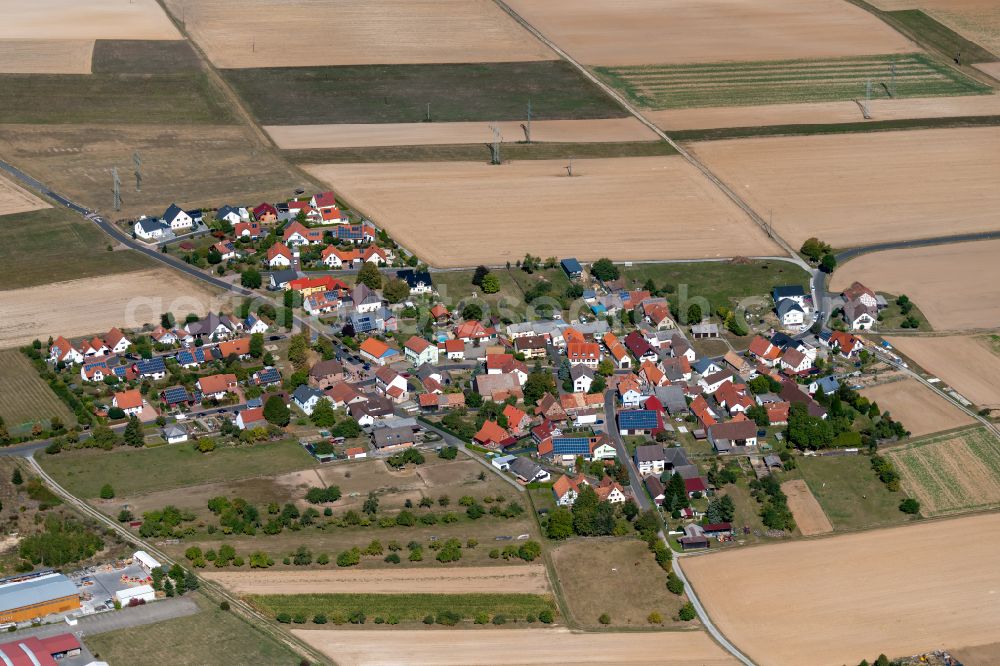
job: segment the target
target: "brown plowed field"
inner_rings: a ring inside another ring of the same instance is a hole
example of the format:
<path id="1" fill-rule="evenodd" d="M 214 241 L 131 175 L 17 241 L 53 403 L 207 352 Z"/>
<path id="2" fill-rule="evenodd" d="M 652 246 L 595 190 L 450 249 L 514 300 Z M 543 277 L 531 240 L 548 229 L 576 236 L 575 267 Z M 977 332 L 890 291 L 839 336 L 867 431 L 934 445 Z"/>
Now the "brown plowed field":
<path id="1" fill-rule="evenodd" d="M 831 285 L 834 291 L 840 291 L 856 279 L 875 290 L 894 294 L 905 294 L 916 303 L 934 328 L 944 330 L 991 328 L 1000 324 L 1000 291 L 996 288 L 1000 281 L 1000 239 L 874 253 L 863 255 L 840 266 L 835 273 Z"/>
<path id="2" fill-rule="evenodd" d="M 325 125 L 271 126 L 264 127 L 281 149 L 338 148 L 349 147 L 466 144 L 483 144 L 492 140 L 490 124 L 481 122 L 456 122 L 450 123 L 329 124 Z M 659 137 L 633 117 L 617 119 L 532 121 L 531 134 L 533 142 L 566 142 L 570 143 L 656 141 Z M 524 135 L 520 122 L 499 122 L 499 126 L 503 137 L 509 142 L 523 141 Z"/>
<path id="3" fill-rule="evenodd" d="M 305 169 L 337 190 L 344 198 L 389 231 L 395 239 L 434 266 L 446 267 L 515 262 L 527 252 L 541 256 L 574 256 L 586 261 L 605 256 L 620 260 L 774 255 L 778 248 L 708 180 L 679 156 L 574 160 L 572 177 L 566 176 L 566 160 L 519 161 L 498 166 L 464 162 L 305 165 Z"/>
<path id="4" fill-rule="evenodd" d="M 205 577 L 221 584 L 239 595 L 354 593 L 387 594 L 427 593 L 450 594 L 475 593 L 522 593 L 545 594 L 550 592 L 545 566 L 540 563 L 520 566 L 470 567 L 463 568 L 352 570 L 220 572 L 205 573 Z"/>
<path id="5" fill-rule="evenodd" d="M 995 554 L 1000 545 L 1000 515 L 992 514 L 755 548 L 750 551 L 731 551 L 683 559 L 683 568 L 713 621 L 726 636 L 758 664 L 853 664 L 877 654 L 909 655 L 937 649 L 955 649 L 995 641 L 1000 615 L 996 592 L 1000 587 L 1000 567 L 995 567 Z"/>
<path id="6" fill-rule="evenodd" d="M 901 381 L 891 382 L 863 389 L 859 392 L 871 401 L 877 402 L 882 412 L 889 411 L 894 419 L 899 421 L 916 437 L 975 423 L 973 418 L 916 380 L 909 378 Z"/>
<path id="7" fill-rule="evenodd" d="M 904 240 L 995 229 L 1000 194 L 995 175 L 1000 171 L 1000 128 L 986 127 L 798 137 L 776 137 L 695 143 L 688 146 L 711 170 L 760 212 L 772 211 L 774 229 L 795 247 L 814 235 L 839 248 L 896 240 Z"/>
<path id="8" fill-rule="evenodd" d="M 42 209 L 51 206 L 5 176 L 0 176 L 0 216 Z"/>
<path id="9" fill-rule="evenodd" d="M 920 9 L 967 38 L 990 51 L 995 55 L 1000 55 L 1000 7 L 995 0 L 872 0 L 872 4 L 887 10 Z"/>
<path id="10" fill-rule="evenodd" d="M 938 377 L 968 400 L 980 407 L 1000 408 L 1000 385 L 995 379 L 1000 376 L 1000 357 L 991 350 L 989 338 L 968 336 L 923 337 L 885 337 L 890 343 L 929 373 Z"/>
<path id="11" fill-rule="evenodd" d="M 676 130 L 783 125 L 863 122 L 864 118 L 858 105 L 852 101 L 780 104 L 764 106 L 695 108 L 657 111 L 644 111 L 645 116 L 664 130 Z M 871 100 L 871 114 L 874 121 L 990 115 L 1000 115 L 1000 95 L 976 95 L 956 97 L 915 98 L 884 100 Z"/>
<path id="12" fill-rule="evenodd" d="M 3 316 L 0 320 L 0 348 L 20 346 L 38 338 L 61 335 L 69 337 L 107 331 L 112 327 L 137 328 L 146 323 L 157 323 L 164 312 L 204 314 L 234 307 L 235 303 L 222 302 L 216 296 L 216 292 L 169 269 L 156 269 L 62 282 L 3 292 Z"/>
<path id="13" fill-rule="evenodd" d="M 185 16 L 186 28 L 216 66 L 222 68 L 245 68 L 377 64 L 408 64 L 553 60 L 557 57 L 503 12 L 490 0 L 437 0 L 433 2 L 410 0 L 257 0 L 251 3 L 239 0 L 166 0 L 175 17 Z M 234 17 L 238 17 L 239 29 L 234 29 Z"/>
<path id="14" fill-rule="evenodd" d="M 630 0 L 626 3 L 610 3 L 604 0 L 507 0 L 507 4 L 547 37 L 575 58 L 587 64 L 607 66 L 796 59 L 911 52 L 917 50 L 914 45 L 872 15 L 841 0 L 756 0 L 750 3 L 727 0 Z"/>
<path id="15" fill-rule="evenodd" d="M 49 39 L 72 40 L 90 39 L 176 40 L 182 38 L 155 0 L 85 0 L 38 0 L 25 2 L 20 0 L 0 0 L 0 39 Z"/>
<path id="16" fill-rule="evenodd" d="M 0 39 L 0 73 L 47 74 L 90 74 L 94 40 L 16 39 Z"/>
<path id="17" fill-rule="evenodd" d="M 565 629 L 494 629 L 429 631 L 419 630 L 370 631 L 364 630 L 292 630 L 295 635 L 326 654 L 342 666 L 372 666 L 390 664 L 397 666 L 548 666 L 555 664 L 628 664 L 632 666 L 660 666 L 665 663 L 675 666 L 727 666 L 738 663 L 702 632 L 575 633 Z"/>
<path id="18" fill-rule="evenodd" d="M 826 533 L 833 531 L 833 526 L 820 505 L 809 489 L 805 481 L 798 479 L 782 483 L 781 488 L 787 497 L 789 507 L 792 512 L 797 526 L 803 535 L 808 536 Z"/>
<path id="19" fill-rule="evenodd" d="M 993 78 L 1000 81 L 1000 62 L 993 62 L 989 63 L 984 63 L 973 65 L 978 69 L 984 72 Z"/>

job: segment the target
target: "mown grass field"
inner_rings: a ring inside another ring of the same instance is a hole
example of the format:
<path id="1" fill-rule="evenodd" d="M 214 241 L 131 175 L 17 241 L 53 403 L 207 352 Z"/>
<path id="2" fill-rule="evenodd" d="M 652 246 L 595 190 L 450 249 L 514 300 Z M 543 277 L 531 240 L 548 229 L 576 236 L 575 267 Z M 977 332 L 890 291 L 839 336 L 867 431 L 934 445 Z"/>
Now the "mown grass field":
<path id="1" fill-rule="evenodd" d="M 659 110 L 696 107 L 743 106 L 806 102 L 823 102 L 866 98 L 866 81 L 872 81 L 871 98 L 895 98 L 990 94 L 991 88 L 924 54 L 916 53 L 901 56 L 883 55 L 817 60 L 799 60 L 681 65 L 656 65 L 625 67 L 600 67 L 595 70 L 609 83 L 617 87 L 632 101 L 646 108 Z M 894 87 L 890 70 L 894 63 L 896 71 Z"/>
<path id="2" fill-rule="evenodd" d="M 797 458 L 798 466 L 804 479 L 833 525 L 835 531 L 852 530 L 893 525 L 905 522 L 910 518 L 899 510 L 899 503 L 907 496 L 901 492 L 891 493 L 877 477 L 867 456 L 858 455 L 854 456 L 822 456 Z"/>
<path id="3" fill-rule="evenodd" d="M 0 291 L 28 287 L 55 282 L 150 268 L 150 261 L 135 251 L 106 251 L 110 240 L 95 224 L 60 207 L 9 215 L 0 217 L 0 263 L 4 268 L 4 277 L 0 284 Z"/>
<path id="4" fill-rule="evenodd" d="M 76 423 L 74 415 L 39 376 L 27 358 L 16 349 L 0 351 L 0 414 L 9 432 L 14 435 L 20 435 L 29 432 L 35 423 L 48 424 L 50 418 L 57 416 L 68 426 Z"/>
<path id="5" fill-rule="evenodd" d="M 315 460 L 296 442 L 287 441 L 234 448 L 221 448 L 206 454 L 199 453 L 190 442 L 147 449 L 118 448 L 111 451 L 87 449 L 42 456 L 39 462 L 56 481 L 74 495 L 89 498 L 97 497 L 102 485 L 110 482 L 119 496 L 257 476 L 279 474 L 313 466 Z"/>
<path id="6" fill-rule="evenodd" d="M 321 594 L 299 595 L 251 595 L 247 598 L 254 606 L 273 617 L 280 613 L 287 613 L 293 616 L 300 613 L 304 614 L 311 620 L 318 613 L 327 615 L 328 619 L 336 615 L 347 616 L 358 611 L 364 612 L 370 623 L 377 615 L 386 618 L 393 615 L 401 622 L 419 622 L 426 616 L 448 611 L 458 614 L 465 620 L 471 620 L 479 613 L 488 613 L 491 617 L 502 614 L 509 620 L 522 620 L 529 614 L 536 616 L 543 610 L 556 611 L 553 601 L 549 596 L 527 594 L 471 593 L 467 594 Z"/>
<path id="7" fill-rule="evenodd" d="M 0 74 L 0 85 L 5 93 L 0 99 L 0 118 L 5 123 L 71 124 L 75 123 L 128 124 L 225 124 L 235 122 L 222 96 L 210 83 L 205 73 L 193 71 L 158 74 L 132 73 L 108 73 L 81 75 Z"/>
<path id="8" fill-rule="evenodd" d="M 905 489 L 921 502 L 921 514 L 927 516 L 938 516 L 994 507 L 1000 504 L 1000 441 L 983 428 L 975 428 L 956 433 L 942 435 L 914 442 L 889 454 L 901 474 Z"/>
<path id="9" fill-rule="evenodd" d="M 432 122 L 517 120 L 525 118 L 530 99 L 534 119 L 584 119 L 625 117 L 626 113 L 562 60 L 533 62 L 414 65 L 377 65 L 244 69 L 223 70 L 223 75 L 236 89 L 262 124 L 272 125 L 425 122 L 429 103 Z"/>
<path id="10" fill-rule="evenodd" d="M 203 611 L 194 615 L 167 620 L 153 624 L 87 636 L 86 643 L 94 655 L 111 664 L 173 664 L 177 666 L 227 666 L 233 664 L 299 664 L 298 656 L 273 639 L 261 633 L 232 613 L 214 608 L 205 600 L 198 598 Z"/>

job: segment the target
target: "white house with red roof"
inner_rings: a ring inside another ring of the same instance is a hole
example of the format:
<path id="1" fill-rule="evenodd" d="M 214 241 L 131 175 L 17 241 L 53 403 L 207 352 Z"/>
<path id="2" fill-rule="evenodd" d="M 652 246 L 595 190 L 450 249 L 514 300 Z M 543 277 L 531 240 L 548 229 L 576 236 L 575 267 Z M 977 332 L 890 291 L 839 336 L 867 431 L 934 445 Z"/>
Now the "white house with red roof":
<path id="1" fill-rule="evenodd" d="M 437 364 L 439 357 L 439 351 L 437 346 L 418 336 L 413 336 L 404 343 L 404 353 L 407 360 L 417 367 L 426 363 L 433 364 Z"/>
<path id="2" fill-rule="evenodd" d="M 244 222 L 242 221 L 234 225 L 234 237 L 238 238 L 247 237 L 252 239 L 256 239 L 263 235 L 262 228 L 258 222 Z"/>
<path id="3" fill-rule="evenodd" d="M 63 362 L 67 364 L 72 364 L 81 363 L 84 359 L 83 354 L 79 351 L 63 336 L 58 336 L 53 342 L 49 350 L 49 359 L 53 362 Z"/>
<path id="4" fill-rule="evenodd" d="M 391 368 L 386 366 L 382 366 L 375 371 L 376 389 L 394 402 L 398 403 L 406 401 L 409 397 L 407 380 L 400 374 Z"/>
<path id="5" fill-rule="evenodd" d="M 132 344 L 118 328 L 113 328 L 104 336 L 104 343 L 111 353 L 116 354 L 124 353 Z"/>
<path id="6" fill-rule="evenodd" d="M 324 234 L 322 229 L 315 229 L 309 228 L 297 221 L 294 221 L 286 227 L 282 239 L 286 245 L 290 246 L 314 244 L 322 243 Z"/>
<path id="7" fill-rule="evenodd" d="M 327 191 L 317 193 L 310 199 L 309 204 L 311 207 L 321 211 L 326 210 L 333 210 L 338 209 L 335 193 L 331 191 Z"/>
<path id="8" fill-rule="evenodd" d="M 321 252 L 321 260 L 328 266 L 333 269 L 352 268 L 363 259 L 361 253 L 357 248 L 345 251 L 333 246 L 328 246 Z"/>
<path id="9" fill-rule="evenodd" d="M 276 242 L 267 250 L 267 263 L 270 268 L 287 268 L 291 266 L 293 261 L 293 252 L 288 246 L 281 242 Z"/>
<path id="10" fill-rule="evenodd" d="M 141 392 L 137 389 L 124 391 L 115 393 L 112 400 L 112 405 L 122 410 L 127 416 L 136 415 L 142 412 L 144 405 L 144 401 Z"/>

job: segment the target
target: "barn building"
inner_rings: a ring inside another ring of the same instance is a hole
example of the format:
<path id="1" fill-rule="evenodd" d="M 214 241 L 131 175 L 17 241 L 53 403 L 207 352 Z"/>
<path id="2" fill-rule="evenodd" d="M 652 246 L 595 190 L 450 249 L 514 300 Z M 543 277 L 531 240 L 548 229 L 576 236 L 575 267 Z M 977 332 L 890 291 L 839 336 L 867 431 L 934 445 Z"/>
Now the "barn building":
<path id="1" fill-rule="evenodd" d="M 71 612 L 80 608 L 80 599 L 77 587 L 64 575 L 51 571 L 43 571 L 0 580 L 0 623 L 21 622 L 43 617 L 50 614 Z"/>

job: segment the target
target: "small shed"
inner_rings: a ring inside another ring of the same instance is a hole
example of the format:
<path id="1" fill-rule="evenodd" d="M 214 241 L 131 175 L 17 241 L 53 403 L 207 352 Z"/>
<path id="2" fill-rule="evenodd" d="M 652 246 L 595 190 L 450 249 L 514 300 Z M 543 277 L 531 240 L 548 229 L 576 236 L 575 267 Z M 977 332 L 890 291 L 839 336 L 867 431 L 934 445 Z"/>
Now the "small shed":
<path id="1" fill-rule="evenodd" d="M 122 606 L 126 606 L 134 599 L 146 602 L 154 601 L 156 596 L 155 591 L 151 585 L 142 585 L 138 586 L 115 591 L 115 597 Z"/>

